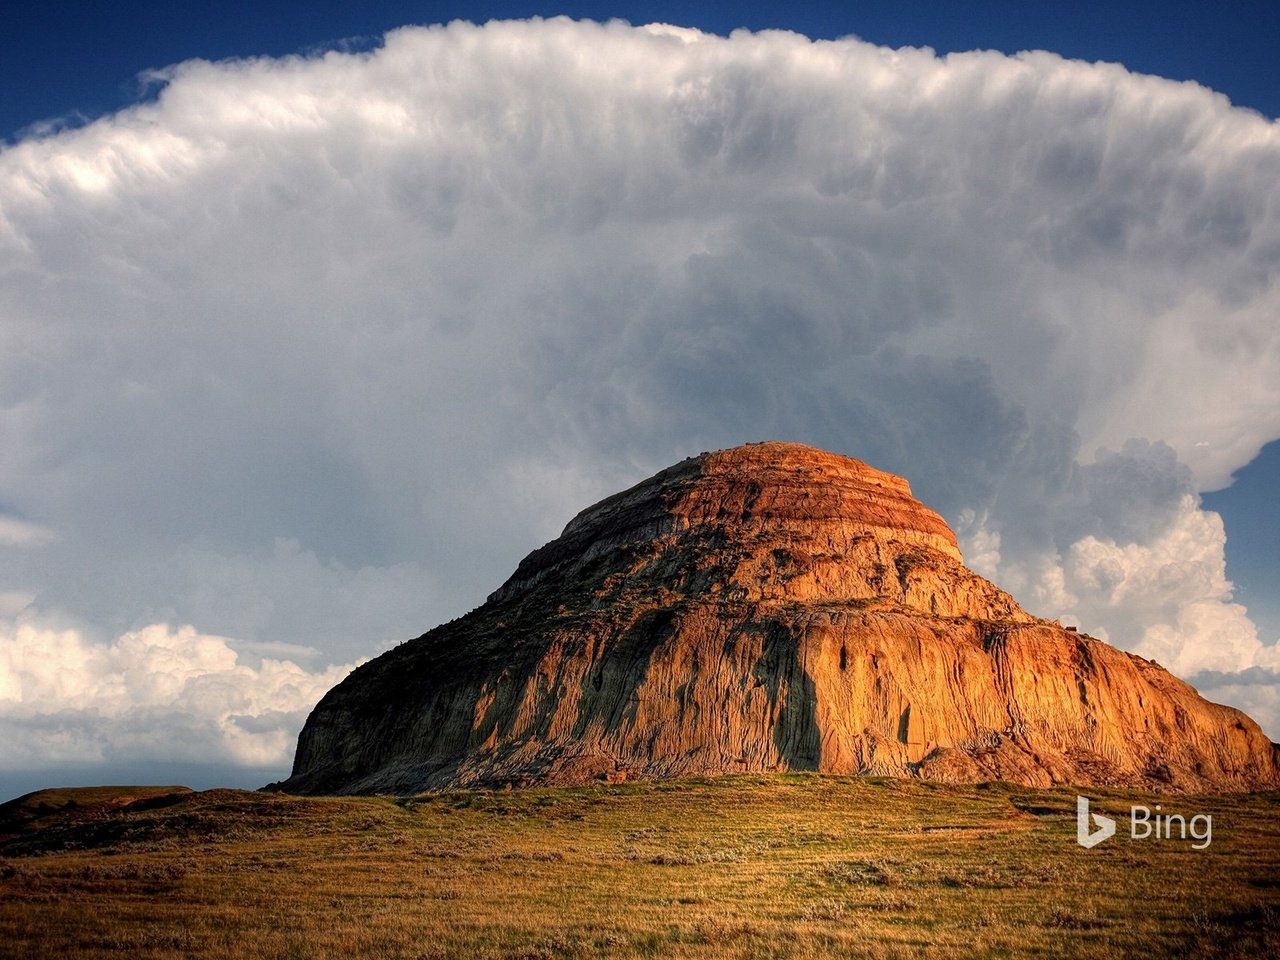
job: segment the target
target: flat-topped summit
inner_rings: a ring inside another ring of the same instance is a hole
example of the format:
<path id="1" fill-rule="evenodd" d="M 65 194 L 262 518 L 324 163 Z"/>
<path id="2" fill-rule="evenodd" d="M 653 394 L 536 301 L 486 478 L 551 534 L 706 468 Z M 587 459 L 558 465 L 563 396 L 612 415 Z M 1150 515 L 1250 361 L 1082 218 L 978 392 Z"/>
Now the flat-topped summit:
<path id="1" fill-rule="evenodd" d="M 690 458 L 584 510 L 568 523 L 560 537 L 526 557 L 511 578 L 488 598 L 491 603 L 512 599 L 549 579 L 575 586 L 624 574 L 617 585 L 625 594 L 661 590 L 740 601 L 807 600 L 868 602 L 878 598 L 948 616 L 1027 619 L 1011 598 L 963 568 L 955 536 L 939 515 L 912 497 L 907 480 L 852 459 L 794 443 L 769 442 L 746 445 Z M 636 565 L 636 555 L 659 557 L 665 562 Z"/>
<path id="2" fill-rule="evenodd" d="M 301 792 L 400 792 L 442 787 L 515 785 L 794 769 L 945 779 L 1132 784 L 1177 789 L 1249 789 L 1280 785 L 1280 750 L 1241 712 L 1210 703 L 1153 663 L 1027 614 L 1007 594 L 963 566 L 954 535 L 940 516 L 913 498 L 907 481 L 856 460 L 791 443 L 760 443 L 692 457 L 577 514 L 557 539 L 532 552 L 482 607 L 366 663 L 320 701 L 301 734 L 293 774 L 281 787 Z"/>

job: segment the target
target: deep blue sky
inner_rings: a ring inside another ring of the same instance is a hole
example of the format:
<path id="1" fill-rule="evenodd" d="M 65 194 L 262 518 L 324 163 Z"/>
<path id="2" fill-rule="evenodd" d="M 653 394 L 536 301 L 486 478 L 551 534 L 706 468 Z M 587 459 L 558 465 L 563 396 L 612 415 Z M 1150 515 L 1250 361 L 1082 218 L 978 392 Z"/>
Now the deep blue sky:
<path id="1" fill-rule="evenodd" d="M 1235 483 L 1226 490 L 1204 496 L 1205 507 L 1222 514 L 1228 537 L 1227 550 L 1228 576 L 1237 584 L 1235 599 L 1244 604 L 1259 627 L 1264 641 L 1275 642 L 1280 625 L 1280 520 L 1278 502 L 1280 491 L 1280 440 L 1266 445 L 1258 458 L 1237 474 Z"/>
<path id="2" fill-rule="evenodd" d="M 816 38 L 853 34 L 880 44 L 930 46 L 942 52 L 986 48 L 1010 52 L 1041 47 L 1075 59 L 1119 61 L 1133 70 L 1201 82 L 1272 118 L 1280 116 L 1280 60 L 1274 45 L 1280 34 L 1280 4 L 1273 0 L 1116 2 L 1029 5 L 1021 0 L 933 3 L 905 0 L 807 4 L 799 7 L 766 2 L 664 3 L 496 3 L 316 0 L 306 5 L 214 0 L 191 5 L 163 0 L 85 0 L 77 3 L 7 4 L 0 13 L 0 137 L 13 142 L 32 124 L 59 117 L 78 122 L 121 108 L 141 95 L 140 72 L 186 59 L 289 54 L 333 46 L 349 37 L 369 46 L 385 31 L 403 24 L 564 14 L 601 20 L 616 17 L 635 23 L 665 21 L 725 34 L 736 27 L 792 29 Z M 1229 572 L 1269 641 L 1280 628 L 1280 560 L 1273 544 L 1280 542 L 1280 516 L 1273 499 L 1280 486 L 1280 442 L 1244 471 L 1233 489 L 1207 498 L 1208 506 L 1221 512 L 1227 524 Z"/>

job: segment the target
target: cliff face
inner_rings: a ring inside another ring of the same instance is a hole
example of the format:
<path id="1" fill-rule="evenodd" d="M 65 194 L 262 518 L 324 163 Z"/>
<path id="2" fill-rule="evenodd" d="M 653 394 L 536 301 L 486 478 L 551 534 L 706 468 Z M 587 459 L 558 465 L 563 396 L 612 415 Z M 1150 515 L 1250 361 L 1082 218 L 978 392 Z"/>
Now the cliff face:
<path id="1" fill-rule="evenodd" d="M 1208 701 L 1152 662 L 1024 613 L 1010 596 L 964 567 L 952 532 L 938 515 L 914 499 L 906 481 L 851 459 L 792 444 L 765 443 L 693 457 L 578 514 L 559 538 L 530 554 L 482 607 L 364 665 L 326 695 L 306 722 L 286 790 L 301 792 L 402 792 L 444 787 L 549 784 L 792 769 L 918 777 L 963 782 L 1002 779 L 1031 784 L 1122 784 L 1172 789 L 1243 790 L 1280 786 L 1280 752 L 1243 713 Z"/>

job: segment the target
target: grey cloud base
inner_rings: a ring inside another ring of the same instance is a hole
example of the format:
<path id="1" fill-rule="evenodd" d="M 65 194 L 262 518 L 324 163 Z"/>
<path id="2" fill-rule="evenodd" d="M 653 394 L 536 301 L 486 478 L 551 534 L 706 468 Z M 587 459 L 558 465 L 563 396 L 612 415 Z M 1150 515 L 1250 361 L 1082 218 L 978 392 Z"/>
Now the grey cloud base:
<path id="1" fill-rule="evenodd" d="M 1274 684 L 1232 683 L 1235 672 L 1278 665 L 1224 579 L 1222 526 L 1197 501 L 1280 433 L 1280 136 L 1275 125 L 1205 89 L 1042 54 L 947 56 L 773 33 L 716 38 L 680 30 L 552 21 L 402 29 L 371 53 L 173 66 L 155 102 L 0 152 L 0 615 L 0 716 L 37 730 L 38 653 L 59 641 L 86 683 L 79 708 L 110 712 L 123 649 L 150 663 L 184 624 L 247 655 L 253 644 L 290 644 L 276 659 L 309 676 L 275 709 L 257 695 L 291 672 L 244 662 L 216 668 L 262 718 L 290 712 L 331 663 L 348 664 L 465 611 L 581 506 L 691 453 L 769 437 L 816 443 L 899 473 L 957 526 L 970 561 L 1040 612 L 1063 615 L 1189 675 L 1210 670 L 1223 691 L 1247 691 L 1262 725 L 1280 737 Z M 205 719 L 214 755 L 266 760 L 267 732 L 239 754 L 243 729 L 181 687 L 146 702 Z"/>

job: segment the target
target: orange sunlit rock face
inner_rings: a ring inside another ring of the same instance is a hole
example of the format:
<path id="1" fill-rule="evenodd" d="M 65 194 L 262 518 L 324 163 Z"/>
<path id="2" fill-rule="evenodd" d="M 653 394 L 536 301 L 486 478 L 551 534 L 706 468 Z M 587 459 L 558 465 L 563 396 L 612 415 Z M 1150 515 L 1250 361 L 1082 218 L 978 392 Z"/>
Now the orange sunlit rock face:
<path id="1" fill-rule="evenodd" d="M 581 512 L 557 539 L 530 554 L 482 607 L 362 666 L 320 702 L 301 733 L 293 776 L 280 786 L 297 792 L 401 792 L 447 787 L 553 784 L 796 769 L 970 782 L 999 779 L 1040 786 L 1058 783 L 1134 785 L 1164 789 L 1246 790 L 1280 786 L 1280 752 L 1242 712 L 1210 703 L 1157 665 L 1024 612 L 1011 597 L 964 566 L 954 535 L 940 516 L 913 498 L 906 481 L 855 460 L 795 444 L 763 443 L 693 457 Z"/>

